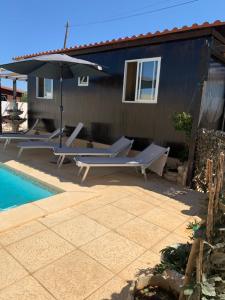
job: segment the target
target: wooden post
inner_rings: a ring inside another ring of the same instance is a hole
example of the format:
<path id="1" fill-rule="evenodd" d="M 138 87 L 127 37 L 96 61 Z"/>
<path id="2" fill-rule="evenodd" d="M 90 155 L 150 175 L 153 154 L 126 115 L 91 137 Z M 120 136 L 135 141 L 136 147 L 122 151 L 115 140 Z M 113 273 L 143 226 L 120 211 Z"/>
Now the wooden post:
<path id="1" fill-rule="evenodd" d="M 216 190 L 214 185 L 213 182 L 213 164 L 212 160 L 209 160 L 208 158 L 207 163 L 208 187 L 208 193 L 209 197 L 207 218 L 206 223 L 206 233 L 207 241 L 210 242 L 211 242 L 211 238 L 213 230 L 214 220 L 214 206 L 215 190 Z"/>
<path id="2" fill-rule="evenodd" d="M 199 253 L 197 258 L 196 259 L 196 279 L 197 287 L 196 296 L 196 300 L 200 300 L 201 298 L 201 290 L 200 285 L 202 281 L 203 265 L 203 258 L 204 242 L 201 238 L 199 241 Z"/>
<path id="3" fill-rule="evenodd" d="M 200 239 L 199 242 L 199 253 L 196 265 L 196 282 L 199 283 L 202 281 L 202 277 L 203 257 L 204 243 L 203 239 Z"/>
<path id="4" fill-rule="evenodd" d="M 219 195 L 220 195 L 223 186 L 224 164 L 224 155 L 225 154 L 221 153 L 219 159 L 216 177 L 215 182 L 213 179 L 213 161 L 207 158 L 206 167 L 206 172 L 205 174 L 206 182 L 208 185 L 208 193 L 209 197 L 207 218 L 206 223 L 206 233 L 207 241 L 210 242 L 212 241 L 213 232 L 214 228 L 214 222 L 216 218 L 216 212 L 218 208 Z M 200 283 L 202 282 L 203 266 L 204 244 L 203 239 L 199 238 L 195 239 L 192 245 L 191 250 L 186 268 L 183 287 L 187 286 L 190 282 L 191 278 L 194 268 L 196 268 L 196 278 L 197 288 L 195 291 L 195 300 L 201 300 L 201 294 Z M 179 300 L 185 300 L 183 290 L 182 290 L 179 296 Z"/>
<path id="5" fill-rule="evenodd" d="M 219 158 L 218 166 L 217 170 L 216 183 L 215 200 L 214 207 L 214 213 L 215 217 L 218 211 L 219 201 L 220 194 L 222 190 L 223 186 L 224 168 L 224 154 L 225 153 L 221 152 Z"/>
<path id="6" fill-rule="evenodd" d="M 195 239 L 192 245 L 190 253 L 187 264 L 185 272 L 184 283 L 183 282 L 183 287 L 187 286 L 190 283 L 191 279 L 192 273 L 196 265 L 196 259 L 198 252 L 200 243 L 200 239 Z M 184 298 L 183 289 L 180 293 L 179 298 L 179 300 L 183 300 Z"/>
<path id="7" fill-rule="evenodd" d="M 206 164 L 206 182 L 208 185 L 208 192 L 212 186 L 213 178 L 213 161 L 211 159 L 207 159 Z"/>

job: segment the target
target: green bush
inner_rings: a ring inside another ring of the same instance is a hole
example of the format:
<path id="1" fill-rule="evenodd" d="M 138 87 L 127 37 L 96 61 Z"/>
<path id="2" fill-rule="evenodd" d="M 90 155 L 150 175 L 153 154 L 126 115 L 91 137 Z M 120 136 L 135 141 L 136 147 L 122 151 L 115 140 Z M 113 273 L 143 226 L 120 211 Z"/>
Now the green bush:
<path id="1" fill-rule="evenodd" d="M 167 247 L 161 250 L 161 252 L 163 256 L 162 262 L 160 264 L 156 265 L 154 269 L 154 273 L 157 274 L 163 273 L 166 269 L 174 270 L 182 274 L 186 273 L 185 272 L 186 266 L 190 252 L 191 246 L 191 244 L 187 243 L 185 244 L 179 244 L 172 246 Z"/>
<path id="2" fill-rule="evenodd" d="M 190 113 L 182 112 L 175 112 L 172 116 L 172 120 L 174 128 L 176 131 L 183 132 L 185 135 L 186 140 L 185 142 L 185 146 L 184 150 L 180 153 L 179 153 L 177 159 L 178 157 L 181 161 L 185 161 L 188 159 L 189 151 L 189 147 L 192 129 L 192 125 L 193 121 L 192 117 Z"/>
<path id="3" fill-rule="evenodd" d="M 191 137 L 192 125 L 192 118 L 191 114 L 184 112 L 175 112 L 172 117 L 173 123 L 175 130 L 182 132 L 184 132 L 186 136 L 188 139 Z"/>

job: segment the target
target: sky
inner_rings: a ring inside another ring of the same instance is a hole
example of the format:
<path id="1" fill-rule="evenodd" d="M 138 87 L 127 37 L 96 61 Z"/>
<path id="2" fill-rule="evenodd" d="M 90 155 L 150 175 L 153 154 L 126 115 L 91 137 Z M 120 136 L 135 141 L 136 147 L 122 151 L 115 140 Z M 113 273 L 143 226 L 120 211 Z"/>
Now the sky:
<path id="1" fill-rule="evenodd" d="M 13 57 L 43 51 L 62 48 L 63 46 L 65 31 L 65 25 L 68 19 L 70 25 L 67 43 L 67 47 L 132 35 L 160 30 L 169 29 L 195 23 L 212 22 L 219 19 L 225 22 L 225 0 L 115 0 L 111 1 L 107 0 L 27 0 L 0 0 L 0 64 L 10 62 Z M 10 81 L 4 81 L 4 85 L 11 85 Z M 19 87 L 25 88 L 25 84 L 19 83 Z"/>

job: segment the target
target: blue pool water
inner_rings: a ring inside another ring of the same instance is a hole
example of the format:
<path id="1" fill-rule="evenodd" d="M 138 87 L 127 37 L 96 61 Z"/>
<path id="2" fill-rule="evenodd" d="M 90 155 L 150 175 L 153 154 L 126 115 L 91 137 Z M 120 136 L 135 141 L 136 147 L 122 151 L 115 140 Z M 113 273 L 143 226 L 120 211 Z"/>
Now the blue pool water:
<path id="1" fill-rule="evenodd" d="M 50 188 L 35 181 L 31 178 L 27 176 L 22 173 L 15 171 L 7 167 L 0 164 L 0 211 L 6 210 L 23 204 L 51 196 L 57 194 L 58 192 Z"/>

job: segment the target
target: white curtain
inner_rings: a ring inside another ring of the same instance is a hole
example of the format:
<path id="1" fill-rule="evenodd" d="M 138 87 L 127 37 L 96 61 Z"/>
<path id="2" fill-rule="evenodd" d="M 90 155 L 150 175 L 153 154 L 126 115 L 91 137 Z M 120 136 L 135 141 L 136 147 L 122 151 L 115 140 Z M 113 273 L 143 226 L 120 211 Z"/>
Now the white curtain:
<path id="1" fill-rule="evenodd" d="M 202 99 L 199 119 L 199 123 L 202 127 L 211 128 L 215 127 L 219 125 L 218 123 L 223 113 L 224 107 L 225 85 L 225 66 L 222 64 L 212 60 L 210 64 L 209 72 L 208 76 L 208 80 L 204 82 Z"/>

